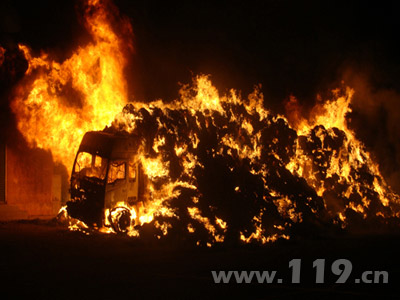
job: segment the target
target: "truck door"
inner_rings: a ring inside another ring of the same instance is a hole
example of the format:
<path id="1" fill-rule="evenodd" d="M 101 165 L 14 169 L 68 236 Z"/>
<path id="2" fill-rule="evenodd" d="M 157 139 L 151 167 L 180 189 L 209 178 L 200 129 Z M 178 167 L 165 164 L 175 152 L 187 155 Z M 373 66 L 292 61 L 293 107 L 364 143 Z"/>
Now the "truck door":
<path id="1" fill-rule="evenodd" d="M 137 205 L 138 200 L 139 202 L 138 187 L 138 164 L 133 161 L 130 161 L 128 165 L 128 196 L 127 201 L 128 199 L 128 204 L 131 206 Z"/>
<path id="2" fill-rule="evenodd" d="M 120 160 L 114 160 L 110 162 L 107 178 L 106 194 L 110 201 L 110 206 L 113 207 L 119 202 L 126 202 L 128 193 L 127 182 L 127 162 Z"/>

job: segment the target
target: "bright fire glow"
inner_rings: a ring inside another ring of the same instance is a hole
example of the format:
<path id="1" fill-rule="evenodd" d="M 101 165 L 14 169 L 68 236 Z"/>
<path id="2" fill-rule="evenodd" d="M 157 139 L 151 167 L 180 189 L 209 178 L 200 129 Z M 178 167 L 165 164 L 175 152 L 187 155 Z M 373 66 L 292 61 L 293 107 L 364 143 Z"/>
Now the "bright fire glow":
<path id="1" fill-rule="evenodd" d="M 332 99 L 318 102 L 306 120 L 296 108 L 296 98 L 290 98 L 291 109 L 287 117 L 273 115 L 265 108 L 260 86 L 245 99 L 234 90 L 222 96 L 207 75 L 195 76 L 192 85 L 184 85 L 180 91 L 180 98 L 167 104 L 160 100 L 149 103 L 127 103 L 127 84 L 122 73 L 126 63 L 123 44 L 111 27 L 107 10 L 100 1 L 88 1 L 85 22 L 94 40 L 78 50 L 68 59 L 60 63 L 53 60 L 45 53 L 35 58 L 27 46 L 19 45 L 29 63 L 25 81 L 18 87 L 12 108 L 17 117 L 19 129 L 31 145 L 50 150 L 54 158 L 71 168 L 78 147 L 84 133 L 91 130 L 100 130 L 109 124 L 111 132 L 137 135 L 141 138 L 134 161 L 140 161 L 144 174 L 148 180 L 147 195 L 148 203 L 142 207 L 130 207 L 125 199 L 120 199 L 113 209 L 104 211 L 104 226 L 98 230 L 106 233 L 114 232 L 109 221 L 126 212 L 130 213 L 131 222 L 127 229 L 129 236 L 141 236 L 138 227 L 150 222 L 158 231 L 157 238 L 169 234 L 180 221 L 185 233 L 191 235 L 202 234 L 208 237 L 201 242 L 208 246 L 236 236 L 240 241 L 266 243 L 280 238 L 289 239 L 291 228 L 298 224 L 322 216 L 343 227 L 351 222 L 347 215 L 354 212 L 364 219 L 375 217 L 399 217 L 399 196 L 393 193 L 365 148 L 348 126 L 346 118 L 354 91 L 350 88 L 333 90 Z M 69 220 L 71 229 L 88 229 L 83 222 Z M 246 222 L 233 226 L 243 218 Z M 212 194 L 221 187 L 216 197 Z M 237 180 L 229 186 L 229 180 Z M 214 172 L 221 172 L 214 178 Z M 243 205 L 237 210 L 235 205 Z"/>
<path id="2" fill-rule="evenodd" d="M 18 128 L 30 145 L 51 151 L 55 160 L 63 163 L 70 172 L 78 146 L 85 132 L 92 130 L 101 130 L 112 122 L 115 116 L 127 102 L 127 84 L 123 74 L 126 61 L 124 52 L 126 47 L 123 43 L 130 43 L 120 39 L 111 26 L 109 13 L 105 4 L 99 1 L 87 1 L 86 6 L 85 17 L 87 29 L 93 39 L 85 46 L 77 49 L 69 58 L 62 62 L 55 61 L 50 55 L 43 53 L 36 57 L 26 45 L 19 45 L 29 63 L 24 82 L 18 86 L 15 97 L 11 105 L 13 111 L 17 117 Z"/>

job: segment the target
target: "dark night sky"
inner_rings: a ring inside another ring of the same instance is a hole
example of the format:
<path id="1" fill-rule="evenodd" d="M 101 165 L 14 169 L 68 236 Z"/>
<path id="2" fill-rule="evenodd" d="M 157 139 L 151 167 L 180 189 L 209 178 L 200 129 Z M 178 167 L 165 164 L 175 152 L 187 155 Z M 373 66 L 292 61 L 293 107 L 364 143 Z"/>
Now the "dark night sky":
<path id="1" fill-rule="evenodd" d="M 348 84 L 356 88 L 354 107 L 353 126 L 360 137 L 378 158 L 389 177 L 393 176 L 393 184 L 400 186 L 400 128 L 398 124 L 400 99 L 400 45 L 399 40 L 400 19 L 398 15 L 400 5 L 398 1 L 239 1 L 167 1 L 163 2 L 114 0 L 120 12 L 130 18 L 133 26 L 135 53 L 127 73 L 130 86 L 130 93 L 135 99 L 148 100 L 159 98 L 170 100 L 177 97 L 179 88 L 178 82 L 189 83 L 193 74 L 203 73 L 212 75 L 212 81 L 222 91 L 232 88 L 239 89 L 247 96 L 255 84 L 261 83 L 268 107 L 279 112 L 283 111 L 283 102 L 293 93 L 302 105 L 309 106 L 314 103 L 317 93 L 326 93 L 332 88 L 337 87 L 343 78 Z M 74 49 L 89 39 L 80 19 L 76 1 L 9 1 L 0 3 L 0 45 L 11 50 L 20 41 L 38 51 L 43 49 L 56 55 L 61 60 L 69 56 Z"/>
<path id="2" fill-rule="evenodd" d="M 216 3 L 204 1 L 165 1 L 160 4 L 156 1 L 140 1 L 117 0 L 115 4 L 119 7 L 120 11 L 131 19 L 135 36 L 135 63 L 129 71 L 134 75 L 132 92 L 137 98 L 150 100 L 159 97 L 170 99 L 177 95 L 178 87 L 177 82 L 190 82 L 191 75 L 201 73 L 212 74 L 213 81 L 222 89 L 237 88 L 245 94 L 251 90 L 254 84 L 261 83 L 271 105 L 278 104 L 291 93 L 304 101 L 315 98 L 315 94 L 340 79 L 343 71 L 350 67 L 358 72 L 373 73 L 374 85 L 399 88 L 398 80 L 400 73 L 399 47 L 397 42 L 400 19 L 397 15 L 400 6 L 397 2 L 335 1 L 225 1 Z M 1 8 L 2 45 L 10 45 L 20 42 L 25 43 L 37 50 L 44 49 L 68 55 L 76 46 L 83 43 L 87 37 L 77 15 L 76 1 L 13 1 L 2 1 Z"/>

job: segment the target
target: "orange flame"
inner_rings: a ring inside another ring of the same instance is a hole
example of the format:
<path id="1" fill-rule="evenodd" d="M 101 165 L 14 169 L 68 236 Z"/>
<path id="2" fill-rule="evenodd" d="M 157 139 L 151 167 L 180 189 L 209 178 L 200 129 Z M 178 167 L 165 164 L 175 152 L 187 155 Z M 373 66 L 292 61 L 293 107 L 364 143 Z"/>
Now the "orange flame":
<path id="1" fill-rule="evenodd" d="M 333 153 L 330 160 L 325 162 L 327 177 L 338 176 L 337 182 L 346 184 L 347 188 L 341 195 L 347 199 L 353 194 L 360 194 L 361 186 L 351 171 L 359 168 L 360 166 L 365 165 L 369 172 L 374 175 L 373 183 L 369 186 L 378 196 L 383 206 L 387 206 L 399 203 L 399 196 L 392 192 L 391 188 L 387 185 L 383 177 L 380 172 L 378 164 L 374 162 L 362 142 L 357 139 L 354 132 L 348 127 L 347 122 L 346 115 L 351 112 L 351 101 L 354 94 L 354 90 L 348 87 L 343 91 L 336 89 L 332 91 L 334 99 L 318 103 L 313 107 L 308 120 L 299 115 L 294 115 L 298 118 L 293 118 L 291 123 L 299 135 L 310 137 L 313 133 L 322 143 L 322 148 Z M 309 159 L 309 156 L 298 146 L 296 153 L 286 167 L 293 173 L 305 178 L 310 185 L 316 190 L 319 196 L 324 197 L 329 190 L 324 185 L 316 176 L 316 174 L 313 170 L 313 165 L 315 161 Z M 334 129 L 339 129 L 345 133 L 345 141 L 343 146 L 339 149 L 332 149 L 329 145 L 329 139 L 338 136 Z M 350 201 L 345 208 L 349 208 L 361 214 L 366 217 L 365 209 L 369 207 L 370 201 L 363 197 L 360 205 Z M 346 219 L 340 211 L 342 222 Z M 328 131 L 322 133 L 322 127 Z"/>
<path id="2" fill-rule="evenodd" d="M 112 29 L 107 5 L 100 1 L 87 1 L 85 14 L 86 26 L 93 40 L 84 47 L 77 49 L 70 58 L 60 63 L 52 59 L 49 54 L 43 53 L 37 57 L 33 56 L 31 51 L 26 45 L 18 45 L 29 63 L 24 83 L 18 86 L 15 97 L 11 105 L 12 109 L 16 116 L 18 128 L 30 145 L 51 151 L 54 159 L 62 163 L 70 170 L 79 144 L 85 132 L 92 130 L 100 130 L 112 122 L 116 113 L 120 111 L 127 102 L 127 85 L 123 72 L 127 61 L 124 54 L 125 44 Z M 130 28 L 130 24 L 122 24 Z"/>

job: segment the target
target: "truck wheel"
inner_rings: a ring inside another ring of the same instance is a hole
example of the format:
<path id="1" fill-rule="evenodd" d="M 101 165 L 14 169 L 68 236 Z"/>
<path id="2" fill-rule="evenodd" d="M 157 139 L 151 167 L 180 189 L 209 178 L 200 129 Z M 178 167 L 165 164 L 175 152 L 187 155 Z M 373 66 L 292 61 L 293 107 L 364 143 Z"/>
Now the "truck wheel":
<path id="1" fill-rule="evenodd" d="M 108 216 L 109 224 L 110 222 L 111 226 L 116 233 L 127 233 L 129 226 L 130 228 L 131 222 L 131 214 L 129 210 L 127 208 L 123 207 L 116 207 L 109 211 L 110 212 Z"/>

